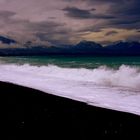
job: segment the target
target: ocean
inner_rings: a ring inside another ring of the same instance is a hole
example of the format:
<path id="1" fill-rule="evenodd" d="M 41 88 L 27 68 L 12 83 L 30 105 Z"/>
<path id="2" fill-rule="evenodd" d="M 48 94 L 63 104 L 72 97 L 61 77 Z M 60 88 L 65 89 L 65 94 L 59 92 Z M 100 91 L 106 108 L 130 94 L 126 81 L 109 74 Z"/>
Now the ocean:
<path id="1" fill-rule="evenodd" d="M 0 81 L 8 82 L 32 88 L 48 93 L 80 101 L 85 102 L 90 105 L 131 113 L 135 114 L 140 115 L 140 57 L 111 57 L 75 56 L 57 56 L 48 56 L 8 57 L 0 57 Z"/>

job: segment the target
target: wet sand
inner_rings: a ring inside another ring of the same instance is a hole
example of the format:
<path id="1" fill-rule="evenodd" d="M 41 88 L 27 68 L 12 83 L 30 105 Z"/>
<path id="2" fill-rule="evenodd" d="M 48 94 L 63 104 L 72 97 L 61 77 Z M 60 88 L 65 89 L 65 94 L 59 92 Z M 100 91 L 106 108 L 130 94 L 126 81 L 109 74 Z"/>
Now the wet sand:
<path id="1" fill-rule="evenodd" d="M 87 138 L 93 139 L 96 137 L 101 138 L 101 137 L 105 138 L 109 137 L 118 138 L 123 136 L 127 138 L 131 136 L 139 136 L 140 132 L 140 116 L 134 115 L 135 114 L 126 113 L 98 107 L 90 106 L 85 103 L 49 94 L 36 90 L 8 83 L 0 82 L 0 108 L 1 114 L 0 112 L 1 117 L 0 121 L 2 129 L 7 132 L 7 136 L 11 139 L 25 139 L 29 138 L 34 139 L 34 138 L 43 139 L 53 139 L 55 136 L 58 139 L 62 138 L 69 139 L 67 138 L 76 139 L 74 138 L 83 139 L 89 139 Z M 14 133 L 8 133 L 12 130 L 14 130 Z"/>

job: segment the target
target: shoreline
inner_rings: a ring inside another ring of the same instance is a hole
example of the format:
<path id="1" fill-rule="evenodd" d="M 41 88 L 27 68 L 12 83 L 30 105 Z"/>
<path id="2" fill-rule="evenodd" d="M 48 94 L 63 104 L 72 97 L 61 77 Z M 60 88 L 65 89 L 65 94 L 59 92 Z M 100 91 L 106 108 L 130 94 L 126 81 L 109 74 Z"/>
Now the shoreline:
<path id="1" fill-rule="evenodd" d="M 140 116 L 135 115 L 130 113 L 122 112 L 88 105 L 85 103 L 50 94 L 44 93 L 40 91 L 33 89 L 9 83 L 4 82 L 0 82 L 0 100 L 1 120 L 7 128 L 12 129 L 18 129 L 22 132 L 25 128 L 25 123 L 27 129 L 34 129 L 38 130 L 43 129 L 46 131 L 42 131 L 42 137 L 49 135 L 52 131 L 55 135 L 59 130 L 63 132 L 68 131 L 66 132 L 74 138 L 76 134 L 80 138 L 94 136 L 104 137 L 109 136 L 132 136 L 139 135 L 140 120 Z M 37 137 L 37 133 L 31 136 L 33 137 Z"/>

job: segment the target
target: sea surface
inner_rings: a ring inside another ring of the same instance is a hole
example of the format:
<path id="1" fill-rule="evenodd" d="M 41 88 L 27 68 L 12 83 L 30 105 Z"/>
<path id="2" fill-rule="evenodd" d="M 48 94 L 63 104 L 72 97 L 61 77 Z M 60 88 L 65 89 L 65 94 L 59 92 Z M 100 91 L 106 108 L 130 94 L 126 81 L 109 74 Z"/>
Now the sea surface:
<path id="1" fill-rule="evenodd" d="M 105 108 L 127 112 L 135 114 L 140 115 L 140 57 L 107 57 L 69 56 L 57 56 L 48 56 L 8 57 L 0 57 L 0 81 L 9 82 L 40 90 L 44 92 L 84 102 L 88 104 Z"/>

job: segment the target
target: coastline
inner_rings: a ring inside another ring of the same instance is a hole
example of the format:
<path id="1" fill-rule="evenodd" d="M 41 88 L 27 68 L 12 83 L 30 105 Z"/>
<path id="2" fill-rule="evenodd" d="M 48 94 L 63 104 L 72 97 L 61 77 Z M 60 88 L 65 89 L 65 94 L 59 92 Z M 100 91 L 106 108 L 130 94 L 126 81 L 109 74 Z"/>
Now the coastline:
<path id="1" fill-rule="evenodd" d="M 25 129 L 25 124 L 27 129 L 34 129 L 39 130 L 43 129 L 41 137 L 48 137 L 49 134 L 53 132 L 54 135 L 59 131 L 67 133 L 69 136 L 73 137 L 77 136 L 80 138 L 86 138 L 94 135 L 95 136 L 103 137 L 110 136 L 126 136 L 126 137 L 139 135 L 140 120 L 140 116 L 128 113 L 121 112 L 103 108 L 91 106 L 85 103 L 49 94 L 36 90 L 16 85 L 10 83 L 0 82 L 0 100 L 1 120 L 8 129 L 17 129 L 21 131 L 21 134 Z M 33 133 L 32 137 L 37 137 L 37 133 Z M 59 135 L 63 136 L 60 133 Z"/>

